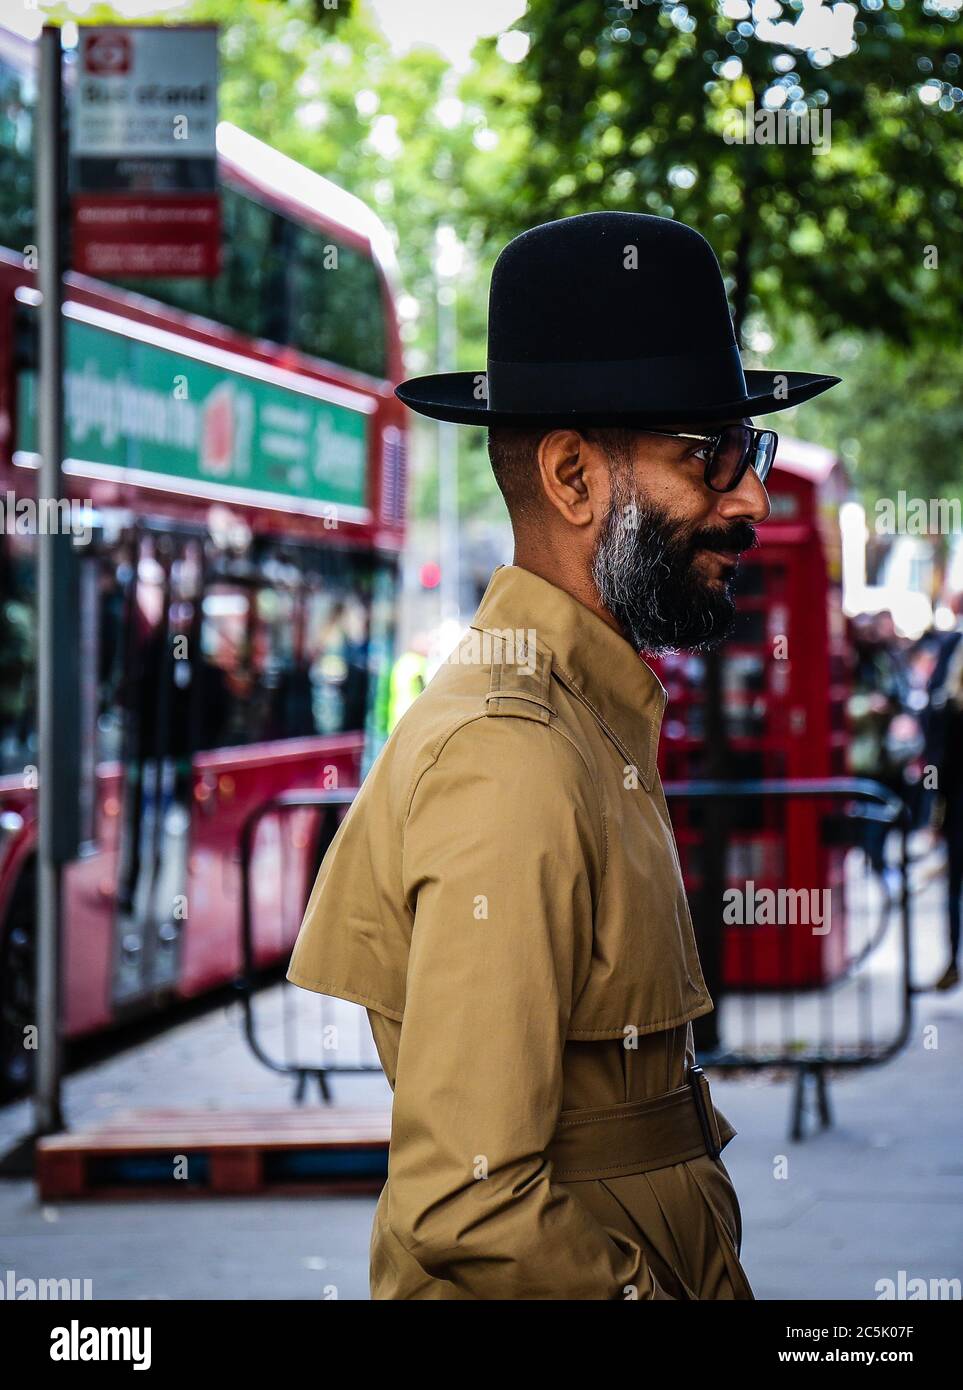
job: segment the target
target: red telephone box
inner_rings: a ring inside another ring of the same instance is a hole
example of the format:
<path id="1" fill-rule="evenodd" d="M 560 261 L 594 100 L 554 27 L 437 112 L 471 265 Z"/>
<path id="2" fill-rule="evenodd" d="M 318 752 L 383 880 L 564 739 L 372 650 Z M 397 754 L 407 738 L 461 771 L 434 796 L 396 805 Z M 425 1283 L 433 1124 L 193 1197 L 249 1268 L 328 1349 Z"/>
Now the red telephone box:
<path id="1" fill-rule="evenodd" d="M 848 492 L 841 461 L 827 449 L 784 438 L 767 484 L 772 506 L 770 519 L 758 528 L 760 548 L 743 555 L 734 588 L 738 606 L 737 626 L 721 652 L 730 777 L 740 780 L 845 776 L 845 713 L 850 675 L 841 602 L 842 556 L 838 511 Z M 824 841 L 825 805 L 795 797 L 747 799 L 727 808 L 726 884 L 744 895 L 741 919 L 723 926 L 723 981 L 727 989 L 818 987 L 837 977 L 845 966 L 843 850 Z M 704 729 L 704 656 L 682 652 L 652 661 L 669 693 L 658 760 L 664 782 L 706 777 Z M 689 894 L 700 889 L 700 852 L 705 804 L 675 797 L 671 809 Z M 798 921 L 770 920 L 772 897 L 782 890 L 826 891 L 830 894 L 805 900 L 823 906 L 827 915 L 816 931 L 798 891 L 782 895 L 782 907 L 796 903 Z"/>

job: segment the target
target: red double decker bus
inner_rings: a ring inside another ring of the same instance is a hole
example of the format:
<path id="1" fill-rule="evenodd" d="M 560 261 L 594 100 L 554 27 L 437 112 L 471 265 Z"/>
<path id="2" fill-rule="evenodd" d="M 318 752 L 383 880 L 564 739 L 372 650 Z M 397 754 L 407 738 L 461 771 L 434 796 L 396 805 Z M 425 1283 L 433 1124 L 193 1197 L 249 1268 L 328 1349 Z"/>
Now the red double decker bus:
<path id="1" fill-rule="evenodd" d="M 288 787 L 353 787 L 384 732 L 379 700 L 390 656 L 398 560 L 404 532 L 406 422 L 392 390 L 402 375 L 392 247 L 383 225 L 360 201 L 229 124 L 217 130 L 224 256 L 218 278 L 102 282 L 68 273 L 65 286 L 65 451 L 79 595 L 78 629 L 63 638 L 80 643 L 84 845 L 65 873 L 63 1029 L 69 1040 L 208 990 L 236 976 L 240 963 L 238 831 L 253 807 Z M 0 492 L 5 502 L 0 551 L 0 1087 L 16 1092 L 30 1077 L 22 1030 L 32 1022 L 36 756 L 35 702 L 35 535 L 18 529 L 19 502 L 36 494 L 36 289 L 25 251 L 31 246 L 33 49 L 0 30 Z M 258 906 L 257 964 L 280 960 L 287 894 L 304 894 L 324 847 L 297 818 L 261 837 L 259 868 L 269 889 Z"/>

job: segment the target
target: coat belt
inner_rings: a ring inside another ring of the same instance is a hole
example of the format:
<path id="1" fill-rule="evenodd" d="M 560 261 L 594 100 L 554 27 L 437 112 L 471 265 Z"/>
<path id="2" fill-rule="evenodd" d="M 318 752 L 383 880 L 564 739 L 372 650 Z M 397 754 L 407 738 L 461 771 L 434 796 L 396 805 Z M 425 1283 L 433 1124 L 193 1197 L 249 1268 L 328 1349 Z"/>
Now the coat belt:
<path id="1" fill-rule="evenodd" d="M 737 1132 L 712 1103 L 708 1082 L 701 1067 L 690 1067 L 685 1085 L 657 1096 L 602 1108 L 561 1110 L 555 1134 L 545 1152 L 552 1164 L 554 1180 L 568 1182 L 619 1177 L 665 1167 L 707 1154 L 715 1158 Z"/>

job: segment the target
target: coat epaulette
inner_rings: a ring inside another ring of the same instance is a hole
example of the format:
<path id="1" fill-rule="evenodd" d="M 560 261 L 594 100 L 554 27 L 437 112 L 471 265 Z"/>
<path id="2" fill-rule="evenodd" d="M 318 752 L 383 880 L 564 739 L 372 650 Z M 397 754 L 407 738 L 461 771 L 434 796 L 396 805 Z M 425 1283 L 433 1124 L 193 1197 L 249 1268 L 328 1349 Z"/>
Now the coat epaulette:
<path id="1" fill-rule="evenodd" d="M 532 719 L 546 724 L 557 712 L 551 703 L 550 694 L 552 655 L 550 650 L 537 646 L 532 637 L 528 637 L 526 644 L 496 643 L 492 659 L 490 688 L 485 698 L 487 715 L 504 715 Z"/>

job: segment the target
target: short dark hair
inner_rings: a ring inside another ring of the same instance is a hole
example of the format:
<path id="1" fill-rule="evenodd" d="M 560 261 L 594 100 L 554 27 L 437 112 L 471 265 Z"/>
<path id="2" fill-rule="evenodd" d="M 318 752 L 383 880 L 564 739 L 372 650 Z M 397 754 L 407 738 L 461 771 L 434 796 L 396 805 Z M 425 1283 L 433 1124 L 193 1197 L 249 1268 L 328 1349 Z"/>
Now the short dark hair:
<path id="1" fill-rule="evenodd" d="M 533 519 L 540 514 L 540 502 L 536 487 L 537 448 L 542 438 L 553 429 L 567 427 L 560 423 L 529 426 L 493 426 L 488 429 L 488 452 L 496 482 L 504 498 L 511 520 Z M 638 430 L 619 426 L 577 426 L 571 426 L 587 440 L 603 448 L 618 469 L 626 467 L 630 460 Z"/>

